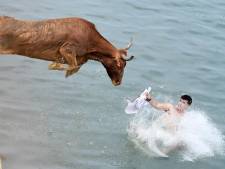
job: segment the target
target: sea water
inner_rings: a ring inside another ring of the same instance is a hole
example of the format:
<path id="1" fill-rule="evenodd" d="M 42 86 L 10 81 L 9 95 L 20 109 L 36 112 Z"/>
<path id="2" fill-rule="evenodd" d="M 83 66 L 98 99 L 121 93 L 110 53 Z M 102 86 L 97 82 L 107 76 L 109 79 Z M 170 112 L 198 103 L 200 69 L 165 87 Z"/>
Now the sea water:
<path id="1" fill-rule="evenodd" d="M 225 156 L 220 154 L 215 150 L 215 146 L 210 147 L 205 140 L 218 138 L 208 138 L 208 131 L 205 136 L 190 134 L 183 139 L 190 143 L 190 150 L 180 155 L 179 150 L 169 153 L 169 159 L 153 158 L 135 146 L 128 135 L 126 130 L 132 116 L 125 114 L 123 109 L 127 106 L 123 101 L 124 97 L 136 98 L 141 91 L 148 86 L 152 85 L 152 94 L 160 101 L 170 101 L 179 99 L 180 95 L 185 93 L 191 95 L 193 99 L 192 109 L 198 112 L 201 108 L 200 114 L 205 117 L 224 135 L 225 131 L 225 103 L 225 70 L 224 57 L 225 37 L 224 33 L 225 23 L 224 0 L 209 1 L 203 0 L 142 0 L 138 1 L 130 0 L 115 0 L 111 1 L 101 0 L 68 0 L 64 1 L 58 0 L 40 0 L 36 1 L 26 0 L 0 0 L 0 15 L 6 15 L 22 19 L 35 20 L 52 18 L 73 17 L 81 17 L 93 22 L 100 33 L 116 47 L 121 48 L 126 47 L 131 37 L 133 37 L 133 45 L 127 54 L 136 56 L 132 61 L 127 62 L 124 73 L 122 84 L 116 87 L 112 86 L 111 82 L 102 64 L 91 60 L 81 67 L 79 72 L 68 78 L 64 78 L 65 72 L 47 70 L 49 62 L 19 56 L 5 55 L 0 55 L 0 154 L 7 158 L 3 162 L 3 168 L 12 169 L 118 169 L 160 169 L 164 168 L 173 169 L 223 169 L 225 165 Z M 193 162 L 187 161 L 190 156 L 196 153 L 192 137 L 200 139 L 200 144 L 205 143 L 207 148 L 201 148 L 196 152 L 206 151 L 215 155 L 208 157 L 197 156 L 193 158 Z M 191 128 L 187 131 L 199 132 L 195 130 Z M 189 119 L 187 123 L 192 127 Z"/>

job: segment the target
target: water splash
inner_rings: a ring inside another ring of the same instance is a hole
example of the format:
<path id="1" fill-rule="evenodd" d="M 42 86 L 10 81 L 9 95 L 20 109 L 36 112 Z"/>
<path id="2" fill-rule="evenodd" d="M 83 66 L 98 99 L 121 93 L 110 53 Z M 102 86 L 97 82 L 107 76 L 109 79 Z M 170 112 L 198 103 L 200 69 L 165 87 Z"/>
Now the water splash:
<path id="1" fill-rule="evenodd" d="M 187 150 L 182 153 L 184 160 L 189 160 L 193 161 L 193 160 L 205 157 L 211 157 L 217 155 L 215 154 L 221 155 L 225 154 L 224 153 L 225 144 L 224 137 L 221 132 L 221 131 L 217 129 L 215 124 L 208 117 L 205 112 L 201 111 L 196 111 L 192 110 L 184 115 L 184 117 L 181 122 L 180 127 L 181 128 L 179 132 L 180 132 L 181 140 L 186 144 Z"/>
<path id="2" fill-rule="evenodd" d="M 167 151 L 172 150 L 182 158 L 182 160 L 194 161 L 195 160 L 207 157 L 211 157 L 217 155 L 223 155 L 224 153 L 225 144 L 224 137 L 221 132 L 203 111 L 192 110 L 185 113 L 183 117 L 179 121 L 171 121 L 176 123 L 176 130 L 169 130 L 164 128 L 164 123 L 162 119 L 162 114 L 153 110 L 148 108 L 138 114 L 135 115 L 130 122 L 128 129 L 127 129 L 129 137 L 135 144 L 139 148 L 150 156 L 155 156 L 166 157 L 171 153 L 167 154 Z"/>

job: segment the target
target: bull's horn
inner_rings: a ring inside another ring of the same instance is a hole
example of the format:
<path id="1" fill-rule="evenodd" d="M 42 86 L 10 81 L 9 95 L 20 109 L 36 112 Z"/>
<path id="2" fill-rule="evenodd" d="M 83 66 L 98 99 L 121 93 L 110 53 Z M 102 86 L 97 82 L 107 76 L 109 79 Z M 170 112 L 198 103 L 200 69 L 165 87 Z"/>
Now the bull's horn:
<path id="1" fill-rule="evenodd" d="M 133 42 L 133 38 L 132 37 L 128 45 L 125 49 L 126 50 L 127 50 L 132 46 Z"/>
<path id="2" fill-rule="evenodd" d="M 131 56 L 128 58 L 124 58 L 126 57 L 122 56 L 123 60 L 128 61 L 132 60 L 134 57 L 135 56 Z"/>

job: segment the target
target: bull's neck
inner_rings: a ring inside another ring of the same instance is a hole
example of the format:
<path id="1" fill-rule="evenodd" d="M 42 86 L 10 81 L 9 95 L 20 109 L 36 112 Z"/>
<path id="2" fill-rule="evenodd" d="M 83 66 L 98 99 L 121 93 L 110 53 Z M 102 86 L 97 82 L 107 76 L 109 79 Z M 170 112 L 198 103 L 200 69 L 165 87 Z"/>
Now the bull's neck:
<path id="1" fill-rule="evenodd" d="M 111 56 L 109 57 L 114 57 L 117 52 L 117 48 L 113 45 L 107 40 L 102 36 L 99 33 L 100 38 L 97 38 L 95 43 L 93 47 L 95 52 L 102 53 L 100 54 Z"/>
<path id="2" fill-rule="evenodd" d="M 88 54 L 88 59 L 96 61 L 103 63 L 104 62 L 104 58 L 107 57 L 97 52 L 93 53 L 92 52 L 89 56 Z"/>
<path id="3" fill-rule="evenodd" d="M 104 65 L 108 62 L 109 59 L 113 59 L 113 57 L 106 55 L 105 55 L 101 53 L 95 52 L 93 53 L 92 53 L 88 55 L 88 59 L 100 62 Z"/>
<path id="4" fill-rule="evenodd" d="M 104 64 L 105 60 L 109 59 L 109 58 L 113 59 L 111 58 L 116 58 L 118 55 L 118 49 L 115 47 L 109 42 L 105 39 L 104 38 L 100 38 L 95 44 L 95 46 L 91 47 L 90 53 L 88 57 L 91 61 L 92 60 L 98 61 Z"/>

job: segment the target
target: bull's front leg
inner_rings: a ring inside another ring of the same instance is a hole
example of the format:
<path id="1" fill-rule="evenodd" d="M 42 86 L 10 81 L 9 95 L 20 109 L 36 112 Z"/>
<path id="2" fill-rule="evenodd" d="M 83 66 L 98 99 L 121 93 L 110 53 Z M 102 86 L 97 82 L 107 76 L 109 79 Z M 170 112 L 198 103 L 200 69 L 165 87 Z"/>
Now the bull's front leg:
<path id="1" fill-rule="evenodd" d="M 52 62 L 52 63 L 48 65 L 48 69 L 51 70 L 61 70 L 59 71 L 64 70 L 66 69 L 64 67 L 63 64 L 56 62 Z"/>
<path id="2" fill-rule="evenodd" d="M 75 46 L 73 44 L 66 42 L 68 43 L 63 44 L 61 48 L 60 47 L 60 52 L 63 57 L 65 58 L 69 66 L 68 67 L 66 70 L 66 74 L 65 77 L 71 76 L 72 75 L 77 72 L 80 68 L 80 67 L 77 62 L 77 58 L 75 57 L 77 57 L 76 50 Z"/>
<path id="3" fill-rule="evenodd" d="M 59 71 L 65 70 L 63 63 L 64 63 L 64 58 L 60 55 L 59 54 L 55 56 L 55 61 L 54 61 L 50 64 L 48 65 L 48 69 L 51 70 L 61 70 Z"/>

